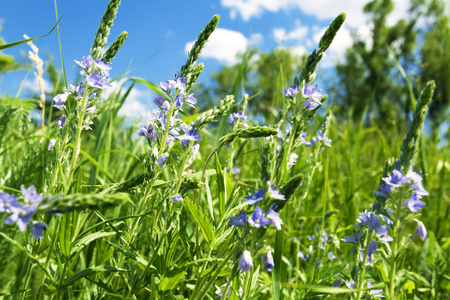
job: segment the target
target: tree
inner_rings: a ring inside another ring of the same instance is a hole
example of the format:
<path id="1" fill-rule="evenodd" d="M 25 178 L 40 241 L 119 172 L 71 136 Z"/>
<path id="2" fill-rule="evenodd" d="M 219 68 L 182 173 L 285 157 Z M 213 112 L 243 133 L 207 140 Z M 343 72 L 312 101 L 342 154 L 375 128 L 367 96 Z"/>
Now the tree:
<path id="1" fill-rule="evenodd" d="M 432 21 L 432 25 L 427 30 L 424 35 L 424 42 L 421 49 L 420 78 L 421 85 L 423 85 L 428 81 L 433 79 L 436 83 L 436 87 L 434 100 L 430 108 L 430 113 L 432 117 L 435 127 L 439 126 L 441 119 L 445 117 L 450 101 L 450 24 L 449 17 L 445 15 L 444 3 L 437 0 L 432 0 L 428 7 L 426 14 Z"/>
<path id="2" fill-rule="evenodd" d="M 208 84 L 203 83 L 197 84 L 196 93 L 198 99 L 208 99 L 202 105 L 209 106 L 211 101 L 216 102 L 221 98 L 228 94 L 235 94 L 237 97 L 237 89 L 244 89 L 246 93 L 252 96 L 257 95 L 248 104 L 248 108 L 250 112 L 261 113 L 265 120 L 269 121 L 273 119 L 276 112 L 272 109 L 280 102 L 282 96 L 281 89 L 288 85 L 292 85 L 295 74 L 301 70 L 303 63 L 306 57 L 301 58 L 293 53 L 287 48 L 277 48 L 272 52 L 264 53 L 260 53 L 255 49 L 251 49 L 241 57 L 242 61 L 232 66 L 224 66 L 219 71 L 212 74 L 212 82 Z M 282 70 L 282 77 L 279 71 Z"/>
<path id="3" fill-rule="evenodd" d="M 394 8 L 393 0 L 374 0 L 367 3 L 364 8 L 364 12 L 369 16 L 370 24 L 372 24 L 371 37 L 370 41 L 365 41 L 355 35 L 354 44 L 346 51 L 345 62 L 337 65 L 336 70 L 338 82 L 333 94 L 343 115 L 343 110 L 350 111 L 355 119 L 361 119 L 365 106 L 371 104 L 371 115 L 375 118 L 381 120 L 385 123 L 397 121 L 402 110 L 406 116 L 410 109 L 408 105 L 410 103 L 404 82 L 400 75 L 393 59 L 389 58 L 392 51 L 405 70 L 411 69 L 415 60 L 414 53 L 416 46 L 416 38 L 418 33 L 414 26 L 416 22 L 414 18 L 409 20 L 400 20 L 393 26 L 389 27 L 386 22 L 387 18 Z"/>

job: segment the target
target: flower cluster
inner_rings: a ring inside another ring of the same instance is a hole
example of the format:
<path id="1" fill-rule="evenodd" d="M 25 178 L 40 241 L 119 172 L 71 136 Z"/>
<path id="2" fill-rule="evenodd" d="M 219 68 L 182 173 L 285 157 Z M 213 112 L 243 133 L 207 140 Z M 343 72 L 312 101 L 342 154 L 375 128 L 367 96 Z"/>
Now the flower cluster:
<path id="1" fill-rule="evenodd" d="M 322 141 L 325 146 L 331 147 L 331 144 L 332 140 L 326 137 L 324 133 L 319 133 L 318 136 L 313 137 L 310 141 L 305 142 L 306 147 L 310 147 L 313 146 L 318 143 Z"/>
<path id="2" fill-rule="evenodd" d="M 53 107 L 57 108 L 63 111 L 64 113 L 59 119 L 56 124 L 61 129 L 64 125 L 66 120 L 66 116 L 69 112 L 66 107 L 65 104 L 69 96 L 73 96 L 77 100 L 83 100 L 86 96 L 86 105 L 84 109 L 86 114 L 92 114 L 97 111 L 95 105 L 98 101 L 96 90 L 101 90 L 113 87 L 109 82 L 109 70 L 112 68 L 100 59 L 94 60 L 90 54 L 86 57 L 83 57 L 82 61 L 74 61 L 84 69 L 79 72 L 85 79 L 84 83 L 81 83 L 77 86 L 69 84 L 68 88 L 64 88 L 64 93 L 56 95 L 54 98 L 54 103 Z M 91 130 L 92 118 L 86 118 L 84 124 L 85 130 Z"/>
<path id="3" fill-rule="evenodd" d="M 247 121 L 247 116 L 245 116 L 242 112 L 238 112 L 236 113 L 231 113 L 228 120 L 227 121 L 230 126 L 235 124 L 235 123 L 237 119 L 241 119 L 244 123 L 245 122 Z"/>
<path id="4" fill-rule="evenodd" d="M 241 226 L 245 226 L 246 220 L 252 227 L 259 228 L 266 225 L 272 224 L 279 230 L 281 229 L 281 225 L 284 224 L 277 211 L 276 210 L 276 205 L 272 203 L 266 216 L 264 213 L 264 210 L 259 206 L 254 209 L 252 214 L 248 218 L 245 210 L 241 211 L 240 215 L 237 217 L 230 217 L 229 225 Z M 251 205 L 258 203 L 265 198 L 266 194 L 263 190 L 254 191 L 252 195 L 244 197 L 243 201 L 247 201 Z M 273 188 L 269 186 L 269 190 L 267 194 L 269 198 L 280 200 L 285 200 L 285 196 L 276 190 L 276 186 Z"/>
<path id="5" fill-rule="evenodd" d="M 331 242 L 333 237 L 333 235 L 329 234 L 324 230 L 323 229 L 321 237 L 317 240 L 317 247 L 323 250 L 326 250 L 327 246 L 327 244 Z M 297 253 L 298 257 L 305 261 L 307 261 L 313 253 L 314 249 L 313 245 L 311 244 L 310 244 L 305 252 L 300 251 Z M 316 259 L 316 268 L 320 269 L 322 267 L 322 263 L 321 259 L 317 258 Z M 332 260 L 336 259 L 336 257 L 332 251 L 328 252 L 328 260 Z M 310 235 L 312 236 L 307 236 L 308 240 L 312 242 L 315 241 L 315 235 Z"/>
<path id="6" fill-rule="evenodd" d="M 27 188 L 21 185 L 21 189 L 24 200 L 24 204 L 20 203 L 15 196 L 0 191 L 0 212 L 11 213 L 5 221 L 5 224 L 17 223 L 19 230 L 23 232 L 29 226 L 32 233 L 35 238 L 42 239 L 43 237 L 43 232 L 46 227 L 44 223 L 33 221 L 30 223 L 32 217 L 38 208 L 39 203 L 41 202 L 43 198 L 41 194 L 36 193 L 34 185 L 32 185 Z"/>
<path id="7" fill-rule="evenodd" d="M 388 177 L 381 178 L 385 183 L 380 185 L 380 191 L 374 191 L 374 194 L 387 199 L 392 199 L 392 194 L 395 190 L 404 189 L 404 194 L 410 196 L 401 204 L 402 208 L 408 208 L 411 212 L 415 213 L 419 212 L 422 207 L 426 206 L 426 203 L 421 200 L 423 196 L 430 195 L 425 189 L 422 183 L 422 177 L 417 173 L 411 170 L 406 173 L 406 175 L 400 170 L 394 169 Z M 426 229 L 422 222 L 416 220 L 418 224 L 414 235 L 415 237 L 418 233 L 421 240 L 424 241 L 427 235 Z"/>
<path id="8" fill-rule="evenodd" d="M 322 96 L 317 90 L 317 86 L 313 84 L 308 84 L 302 87 L 298 83 L 292 86 L 282 90 L 286 98 L 294 99 L 297 95 L 300 90 L 302 97 L 304 100 L 303 107 L 307 110 L 313 110 L 322 104 L 320 100 Z"/>
<path id="9" fill-rule="evenodd" d="M 182 104 L 185 102 L 193 107 L 197 103 L 197 99 L 193 97 L 193 94 L 186 95 L 186 78 L 176 76 L 175 79 L 160 83 L 161 88 L 165 92 L 167 97 L 159 95 L 154 98 L 153 102 L 159 107 L 160 111 L 151 113 L 148 127 L 144 126 L 138 129 L 138 135 L 146 137 L 148 141 L 156 141 L 158 137 L 163 138 L 167 127 L 167 136 L 165 142 L 164 140 L 165 145 L 172 145 L 175 139 L 179 139 L 183 146 L 188 146 L 191 141 L 196 142 L 202 140 L 198 132 L 191 126 L 187 126 L 186 124 L 176 117 L 176 111 L 181 108 Z M 182 130 L 184 134 L 179 134 Z"/>

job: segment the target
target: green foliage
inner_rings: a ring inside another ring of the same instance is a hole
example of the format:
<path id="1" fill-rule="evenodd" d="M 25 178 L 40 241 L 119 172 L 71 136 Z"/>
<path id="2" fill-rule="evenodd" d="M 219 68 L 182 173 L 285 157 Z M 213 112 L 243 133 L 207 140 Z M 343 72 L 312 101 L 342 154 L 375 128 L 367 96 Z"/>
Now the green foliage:
<path id="1" fill-rule="evenodd" d="M 254 64 L 250 59 L 256 51 L 248 49 L 237 69 L 227 67 L 217 74 L 216 103 L 205 112 L 183 117 L 188 129 L 180 125 L 171 94 L 145 79 L 123 78 L 105 100 L 98 104 L 92 132 L 83 130 L 83 119 L 69 119 L 63 130 L 50 121 L 43 126 L 31 121 L 30 114 L 36 105 L 34 100 L 22 100 L 4 95 L 0 101 L 0 191 L 15 196 L 21 204 L 26 200 L 19 189 L 33 184 L 44 199 L 30 220 L 48 224 L 41 239 L 34 239 L 29 226 L 22 232 L 13 224 L 4 224 L 11 210 L 0 214 L 0 263 L 5 269 L 0 275 L 0 295 L 6 298 L 72 299 L 213 299 L 220 291 L 223 299 L 330 299 L 355 298 L 357 293 L 369 299 L 368 289 L 361 284 L 354 290 L 345 288 L 344 282 L 355 276 L 355 269 L 345 267 L 353 261 L 354 246 L 342 241 L 343 237 L 351 235 L 358 213 L 365 211 L 374 202 L 373 190 L 378 190 L 380 180 L 393 168 L 394 160 L 388 160 L 383 171 L 382 166 L 387 157 L 399 157 L 404 167 L 424 166 L 424 185 L 433 199 L 421 211 L 421 218 L 428 230 L 428 238 L 424 242 L 412 238 L 413 230 L 409 221 L 395 226 L 399 250 L 383 246 L 375 255 L 375 262 L 366 268 L 361 277 L 373 279 L 386 296 L 394 278 L 396 294 L 403 299 L 413 296 L 417 299 L 444 298 L 450 291 L 448 262 L 450 258 L 448 186 L 450 147 L 438 148 L 439 139 L 421 133 L 435 85 L 428 81 L 419 99 L 407 132 L 398 125 L 387 130 L 376 118 L 364 119 L 370 110 L 368 102 L 358 108 L 351 103 L 351 110 L 361 118 L 359 124 L 340 111 L 322 113 L 320 106 L 310 110 L 304 108 L 304 96 L 284 97 L 280 91 L 289 81 L 302 86 L 314 80 L 317 66 L 346 17 L 342 13 L 332 22 L 319 43 L 318 49 L 302 60 L 283 49 L 261 54 Z M 180 135 L 194 129 L 202 137 L 200 141 L 166 143 L 172 133 L 156 121 L 145 125 L 160 127 L 156 140 L 136 135 L 138 124 L 131 124 L 117 114 L 135 87 L 136 82 L 172 101 L 168 113 Z M 363 61 L 383 64 L 392 68 L 382 44 L 389 40 L 392 45 L 401 35 L 414 36 L 409 23 L 401 22 L 392 28 L 385 26 L 386 18 L 392 8 L 390 1 L 374 0 L 365 7 L 375 23 L 377 50 L 361 45 L 346 54 L 356 62 L 352 70 L 365 70 Z M 215 15 L 199 36 L 179 75 L 186 75 L 186 89 L 193 88 L 203 68 L 196 60 L 220 18 Z M 96 47 L 98 52 L 116 13 L 118 3 L 112 0 Z M 258 205 L 273 223 L 257 228 L 248 222 Z M 243 251 L 251 252 L 253 266 L 248 272 L 240 271 L 239 264 Z M 392 49 L 401 62 L 408 58 L 413 43 Z M 106 59 L 115 55 L 126 36 L 122 33 L 104 54 Z M 51 64 L 48 71 L 56 92 L 61 90 L 61 77 Z M 369 91 L 370 86 L 361 92 L 377 103 L 377 97 L 387 97 L 388 92 Z M 237 110 L 248 116 L 248 121 L 238 117 L 234 124 L 227 125 L 227 117 Z M 270 252 L 275 266 L 268 272 L 262 258 Z M 261 191 L 265 194 L 251 206 L 244 198 Z M 230 226 L 231 217 L 239 217 L 245 211 L 244 225 Z M 327 140 L 312 139 L 318 130 L 331 139 L 333 146 L 329 149 Z M 372 79 L 393 75 L 376 66 Z M 70 96 L 66 105 L 76 106 L 85 101 Z M 348 73 L 348 83 L 353 77 L 362 86 L 367 79 Z M 47 150 L 50 137 L 59 141 L 51 151 Z M 169 156 L 164 165 L 156 160 L 164 154 Z M 239 89 L 244 89 L 251 95 L 239 95 Z M 274 225 L 278 214 L 283 224 Z M 340 282 L 341 288 L 331 287 L 334 282 Z M 325 94 L 319 100 L 323 103 L 329 98 Z M 258 126 L 262 120 L 271 127 Z M 397 115 L 404 107 L 393 110 Z M 394 80 L 394 89 L 400 85 Z"/>

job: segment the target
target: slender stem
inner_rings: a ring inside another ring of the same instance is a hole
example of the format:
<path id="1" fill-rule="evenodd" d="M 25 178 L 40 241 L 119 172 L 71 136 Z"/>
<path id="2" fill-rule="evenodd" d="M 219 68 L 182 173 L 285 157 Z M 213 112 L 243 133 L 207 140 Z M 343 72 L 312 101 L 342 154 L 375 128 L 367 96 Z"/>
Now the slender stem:
<path id="1" fill-rule="evenodd" d="M 391 299 L 395 299 L 395 284 L 396 264 L 398 248 L 399 233 L 400 221 L 401 205 L 403 201 L 404 189 L 402 186 L 400 193 L 399 199 L 396 205 L 395 215 L 394 232 L 393 242 L 392 253 L 391 267 L 389 275 L 389 295 Z"/>
<path id="2" fill-rule="evenodd" d="M 59 172 L 59 168 L 62 163 L 62 156 L 63 156 L 66 145 L 69 135 L 68 131 L 67 131 L 64 138 L 62 145 L 62 149 L 60 149 L 60 155 L 58 159 L 59 163 L 57 163 L 56 162 L 54 171 L 51 182 L 47 190 L 49 194 L 52 193 L 52 190 L 56 182 L 57 176 Z"/>
<path id="3" fill-rule="evenodd" d="M 369 234 L 367 236 L 365 241 L 364 256 L 362 268 L 358 283 L 357 282 L 358 287 L 357 300 L 361 299 L 362 294 L 363 290 L 364 278 L 366 269 L 366 265 L 368 257 L 368 250 L 370 242 L 372 238 L 373 232 L 373 230 L 369 230 Z"/>
<path id="4" fill-rule="evenodd" d="M 89 93 L 88 88 L 87 86 L 83 97 L 77 129 L 75 141 L 75 146 L 68 178 L 68 189 L 70 189 L 77 161 L 78 156 L 80 152 L 81 144 L 81 133 L 83 128 L 83 124 L 87 101 Z"/>
<path id="5" fill-rule="evenodd" d="M 44 268 L 47 270 L 49 266 L 51 255 L 52 257 L 53 250 L 59 231 L 61 222 L 61 218 L 58 217 L 56 220 L 55 229 L 53 233 L 53 235 L 51 239 L 50 245 L 48 249 L 48 253 L 44 264 Z M 41 292 L 43 287 L 44 281 L 46 277 L 42 275 L 41 280 L 39 286 L 38 294 Z M 42 297 L 39 294 L 38 298 L 39 299 Z"/>

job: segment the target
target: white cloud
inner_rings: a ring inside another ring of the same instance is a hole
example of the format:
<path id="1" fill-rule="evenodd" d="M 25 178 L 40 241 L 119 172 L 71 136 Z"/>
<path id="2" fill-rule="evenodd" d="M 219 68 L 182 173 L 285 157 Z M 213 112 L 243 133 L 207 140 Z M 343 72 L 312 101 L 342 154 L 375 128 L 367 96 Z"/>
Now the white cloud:
<path id="1" fill-rule="evenodd" d="M 252 33 L 249 39 L 249 44 L 252 45 L 257 45 L 261 44 L 264 40 L 264 38 L 262 34 L 260 33 Z"/>
<path id="2" fill-rule="evenodd" d="M 303 26 L 298 23 L 297 24 L 297 25 L 292 31 L 288 32 L 283 28 L 274 28 L 272 31 L 273 36 L 275 40 L 278 44 L 282 44 L 283 42 L 294 41 L 299 42 L 303 42 L 309 31 L 309 29 L 307 26 Z"/>
<path id="3" fill-rule="evenodd" d="M 41 91 L 39 86 L 38 81 L 36 77 L 31 78 L 33 79 L 28 79 L 24 84 L 24 88 L 34 94 L 41 94 Z M 48 81 L 45 78 L 44 80 L 44 92 L 47 93 L 52 93 L 53 89 L 52 84 Z"/>
<path id="4" fill-rule="evenodd" d="M 150 112 L 150 108 L 149 104 L 152 93 L 148 90 L 144 90 L 138 89 L 134 87 L 131 91 L 118 113 L 118 115 L 133 118 L 149 117 L 148 116 Z"/>
<path id="5" fill-rule="evenodd" d="M 206 58 L 211 58 L 216 59 L 227 64 L 233 64 L 238 62 L 238 59 L 236 58 L 236 54 L 245 52 L 249 44 L 249 40 L 241 33 L 236 31 L 221 28 L 217 28 L 212 34 L 209 39 L 204 49 L 202 50 L 201 57 Z M 188 42 L 185 46 L 185 52 L 190 51 L 194 42 Z"/>
<path id="6" fill-rule="evenodd" d="M 345 23 L 349 28 L 358 28 L 366 24 L 366 16 L 364 15 L 363 8 L 368 1 L 358 0 L 317 0 L 313 1 L 297 0 L 221 0 L 222 6 L 230 9 L 230 15 L 235 18 L 238 13 L 244 21 L 248 21 L 252 18 L 257 17 L 261 17 L 263 13 L 267 11 L 274 13 L 284 10 L 291 10 L 296 8 L 309 15 L 315 16 L 320 20 L 333 20 L 340 12 L 345 12 L 347 16 Z M 395 0 L 395 8 L 388 20 L 388 24 L 393 24 L 407 15 L 407 9 L 409 4 L 409 0 Z"/>

